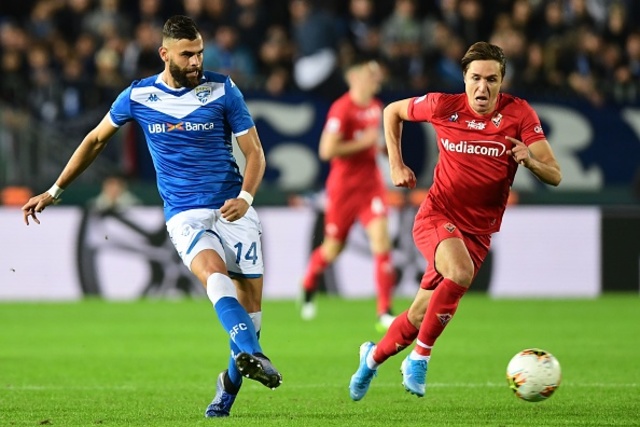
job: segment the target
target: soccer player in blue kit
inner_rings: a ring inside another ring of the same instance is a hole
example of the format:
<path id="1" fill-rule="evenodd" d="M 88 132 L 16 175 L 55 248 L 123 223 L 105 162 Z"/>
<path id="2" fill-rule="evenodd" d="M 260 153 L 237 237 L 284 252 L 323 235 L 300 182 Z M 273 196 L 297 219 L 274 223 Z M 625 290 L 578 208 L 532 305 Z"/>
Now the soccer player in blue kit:
<path id="1" fill-rule="evenodd" d="M 136 120 L 144 132 L 157 175 L 157 187 L 163 200 L 167 230 L 173 244 L 185 264 L 204 286 L 222 325 L 230 336 L 231 356 L 228 368 L 218 376 L 215 397 L 204 413 L 208 417 L 228 416 L 245 376 L 273 389 L 281 384 L 282 376 L 263 353 L 258 340 L 262 317 L 263 262 L 261 244 L 261 223 L 251 203 L 265 171 L 265 157 L 259 137 L 241 92 L 228 76 L 203 70 L 203 39 L 193 20 L 189 17 L 177 15 L 167 19 L 163 29 L 163 38 L 159 53 L 165 64 L 164 70 L 159 74 L 135 81 L 119 95 L 102 121 L 88 133 L 73 154 L 53 186 L 48 191 L 33 197 L 22 207 L 25 223 L 29 226 L 29 217 L 39 224 L 38 214 L 57 201 L 61 194 L 95 159 L 118 129 L 128 121 Z M 239 169 L 232 153 L 232 133 L 246 159 L 244 175 Z"/>

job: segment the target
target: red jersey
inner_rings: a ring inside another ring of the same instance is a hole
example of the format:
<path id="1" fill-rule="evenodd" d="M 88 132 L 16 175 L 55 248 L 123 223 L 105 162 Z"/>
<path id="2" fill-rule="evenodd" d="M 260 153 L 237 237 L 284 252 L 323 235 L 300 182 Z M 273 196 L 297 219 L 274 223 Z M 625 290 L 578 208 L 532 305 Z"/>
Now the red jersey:
<path id="1" fill-rule="evenodd" d="M 546 139 L 537 114 L 525 100 L 506 94 L 499 94 L 495 111 L 486 115 L 479 115 L 470 108 L 465 93 L 457 94 L 430 93 L 413 99 L 409 106 L 408 115 L 411 120 L 431 122 L 436 131 L 439 159 L 434 171 L 434 180 L 427 197 L 423 202 L 420 209 L 435 209 L 445 214 L 463 231 L 474 234 L 489 234 L 499 231 L 509 193 L 518 165 L 506 152 L 514 145 L 504 137 L 510 136 L 523 142 L 528 146 L 534 142 Z"/>
<path id="2" fill-rule="evenodd" d="M 335 157 L 331 159 L 330 170 L 326 185 L 328 195 L 352 192 L 352 194 L 363 193 L 384 188 L 383 178 L 376 162 L 377 146 L 373 146 L 345 157 Z M 343 143 L 348 143 L 358 138 L 360 132 L 370 127 L 381 128 L 382 109 L 383 103 L 375 98 L 366 106 L 355 105 L 348 92 L 333 103 L 328 113 L 324 131 L 341 134 Z"/>

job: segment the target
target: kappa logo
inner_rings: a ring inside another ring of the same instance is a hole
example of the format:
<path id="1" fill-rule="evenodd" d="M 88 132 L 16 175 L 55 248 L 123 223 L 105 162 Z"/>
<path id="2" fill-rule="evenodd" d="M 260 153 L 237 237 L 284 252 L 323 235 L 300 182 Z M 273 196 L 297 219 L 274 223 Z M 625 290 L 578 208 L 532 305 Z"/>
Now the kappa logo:
<path id="1" fill-rule="evenodd" d="M 162 100 L 156 95 L 158 94 L 153 93 L 151 94 L 150 94 L 146 101 L 149 102 L 157 102 Z"/>
<path id="2" fill-rule="evenodd" d="M 442 325 L 442 326 L 446 326 L 447 323 L 451 320 L 452 316 L 450 313 L 446 313 L 442 314 L 437 314 L 438 319 Z"/>
<path id="3" fill-rule="evenodd" d="M 206 85 L 197 86 L 194 90 L 195 95 L 198 99 L 203 104 L 207 102 L 212 93 L 212 90 L 210 86 Z"/>
<path id="4" fill-rule="evenodd" d="M 456 226 L 451 223 L 447 223 L 443 226 L 449 233 L 453 233 L 455 231 L 456 227 Z"/>

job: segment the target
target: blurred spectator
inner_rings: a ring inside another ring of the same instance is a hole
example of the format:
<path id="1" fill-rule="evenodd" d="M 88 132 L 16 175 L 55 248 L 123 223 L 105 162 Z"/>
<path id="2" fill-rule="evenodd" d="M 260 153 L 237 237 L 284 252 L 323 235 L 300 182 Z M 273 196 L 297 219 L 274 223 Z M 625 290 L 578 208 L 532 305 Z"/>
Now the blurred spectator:
<path id="1" fill-rule="evenodd" d="M 214 39 L 205 43 L 204 60 L 204 68 L 212 70 L 229 75 L 239 84 L 244 87 L 249 86 L 253 81 L 256 70 L 256 66 L 254 61 L 254 57 L 249 50 L 239 44 L 238 30 L 234 27 L 230 25 L 221 25 L 216 29 Z"/>
<path id="2" fill-rule="evenodd" d="M 235 0 L 235 8 L 233 12 L 234 18 L 234 24 L 238 31 L 240 44 L 249 49 L 254 57 L 260 49 L 260 46 L 264 39 L 265 33 L 268 26 L 266 11 L 262 0 Z"/>
<path id="3" fill-rule="evenodd" d="M 77 56 L 70 56 L 63 65 L 61 81 L 61 97 L 60 102 L 61 118 L 68 119 L 74 118 L 79 116 L 90 108 L 95 107 L 98 101 L 95 95 L 95 87 L 85 71 L 82 61 Z"/>
<path id="4" fill-rule="evenodd" d="M 127 83 L 123 78 L 119 70 L 120 62 L 120 57 L 116 51 L 107 47 L 104 47 L 95 54 L 96 74 L 93 83 L 97 90 L 99 99 L 103 102 L 108 102 L 116 97 L 125 87 Z"/>
<path id="5" fill-rule="evenodd" d="M 603 38 L 606 42 L 615 44 L 620 47 L 623 47 L 625 42 L 627 39 L 629 32 L 628 24 L 626 16 L 627 11 L 622 3 L 612 3 L 608 10 L 608 15 L 603 33 Z"/>
<path id="6" fill-rule="evenodd" d="M 396 0 L 393 12 L 388 18 L 383 21 L 381 29 L 381 53 L 390 67 L 392 75 L 396 80 L 409 81 L 413 78 L 424 74 L 424 65 L 421 46 L 422 32 L 422 26 L 417 14 L 415 0 Z"/>
<path id="7" fill-rule="evenodd" d="M 553 42 L 557 42 L 565 35 L 567 27 L 566 28 L 563 13 L 562 6 L 559 0 L 550 0 L 544 8 L 544 12 L 542 21 L 540 24 L 537 32 L 536 41 L 543 43 Z"/>
<path id="8" fill-rule="evenodd" d="M 586 0 L 569 0 L 567 9 L 565 15 L 566 16 L 565 23 L 569 26 L 576 28 L 581 27 L 587 27 L 592 29 L 596 29 L 596 21 L 587 7 Z"/>
<path id="9" fill-rule="evenodd" d="M 603 45 L 601 37 L 593 30 L 590 27 L 586 26 L 581 28 L 576 32 L 574 42 L 568 45 L 563 56 L 563 62 L 567 77 L 567 82 L 574 91 L 590 101 L 593 105 L 601 105 L 603 101 L 603 95 L 598 84 L 599 80 L 603 73 L 601 59 L 601 54 Z"/>
<path id="10" fill-rule="evenodd" d="M 162 42 L 161 32 L 157 31 L 153 25 L 148 22 L 142 22 L 136 27 L 135 34 L 135 38 L 129 42 L 125 48 L 123 55 L 122 70 L 126 78 L 130 80 L 137 79 L 158 73 L 163 69 L 163 63 L 158 53 L 158 49 Z"/>
<path id="11" fill-rule="evenodd" d="M 348 14 L 346 22 L 347 32 L 346 36 L 350 44 L 353 46 L 357 53 L 370 55 L 377 54 L 380 48 L 380 32 L 379 23 L 376 19 L 373 0 L 350 0 Z"/>
<path id="12" fill-rule="evenodd" d="M 525 34 L 528 40 L 532 40 L 534 37 L 537 30 L 535 21 L 534 20 L 534 9 L 532 3 L 528 0 L 515 0 L 511 12 L 511 25 L 517 30 Z"/>
<path id="13" fill-rule="evenodd" d="M 120 11 L 120 4 L 119 0 L 99 0 L 98 7 L 89 13 L 84 20 L 84 27 L 95 35 L 107 38 L 113 35 L 125 35 L 129 36 L 131 33 L 131 23 L 128 17 Z"/>
<path id="14" fill-rule="evenodd" d="M 11 105 L 15 108 L 22 109 L 26 109 L 28 104 L 24 95 L 28 90 L 29 84 L 28 77 L 25 72 L 27 68 L 24 63 L 24 58 L 20 51 L 12 50 L 7 50 L 2 53 L 0 61 L 0 72 L 2 76 L 0 80 L 0 102 Z"/>
<path id="15" fill-rule="evenodd" d="M 526 54 L 526 65 L 519 75 L 519 79 L 514 82 L 514 89 L 525 92 L 542 94 L 548 90 L 550 84 L 547 78 L 547 69 L 545 66 L 545 53 L 541 44 L 537 43 L 533 43 L 529 45 Z"/>
<path id="16" fill-rule="evenodd" d="M 53 18 L 56 7 L 56 3 L 49 0 L 40 0 L 35 3 L 26 24 L 26 28 L 30 35 L 32 37 L 36 40 L 44 41 L 53 36 L 56 30 Z"/>
<path id="17" fill-rule="evenodd" d="M 465 48 L 480 40 L 487 40 L 491 32 L 491 23 L 488 17 L 484 17 L 484 9 L 479 0 L 459 0 L 458 10 L 459 16 L 458 26 L 454 28 L 463 41 Z"/>
<path id="18" fill-rule="evenodd" d="M 229 1 L 233 0 L 203 0 L 204 2 L 203 9 L 204 7 L 205 16 L 203 20 L 205 26 L 199 30 L 207 35 L 212 36 L 220 25 L 227 25 L 232 22 L 231 11 Z"/>
<path id="19" fill-rule="evenodd" d="M 35 116 L 47 122 L 52 122 L 58 117 L 59 111 L 56 100 L 60 99 L 59 92 L 60 85 L 52 68 L 51 57 L 46 45 L 42 44 L 33 44 L 28 51 L 27 59 L 29 70 L 29 77 L 30 83 L 27 97 L 29 101 L 30 108 Z"/>
<path id="20" fill-rule="evenodd" d="M 165 13 L 163 13 L 163 4 L 162 0 L 138 0 L 138 7 L 135 11 L 137 18 L 135 22 L 135 26 L 141 23 L 146 23 L 156 28 L 161 32 L 165 19 Z"/>
<path id="21" fill-rule="evenodd" d="M 102 212 L 111 211 L 122 212 L 133 206 L 140 205 L 142 201 L 129 190 L 128 183 L 124 176 L 118 174 L 114 174 L 107 177 L 103 180 L 100 194 L 89 201 L 87 206 Z"/>
<path id="22" fill-rule="evenodd" d="M 74 43 L 82 32 L 87 28 L 84 23 L 85 18 L 91 9 L 91 4 L 90 0 L 67 0 L 61 8 L 57 10 L 54 16 L 55 25 L 58 31 L 68 43 Z"/>
<path id="23" fill-rule="evenodd" d="M 260 73 L 264 78 L 264 89 L 272 95 L 276 96 L 280 95 L 286 90 L 291 89 L 292 85 L 291 79 L 292 61 L 292 46 L 285 29 L 279 25 L 274 25 L 269 28 L 266 33 L 265 39 L 260 48 L 259 55 L 259 63 Z"/>
<path id="24" fill-rule="evenodd" d="M 290 0 L 289 5 L 291 16 L 291 32 L 296 51 L 293 66 L 293 73 L 295 82 L 299 88 L 333 100 L 345 90 L 346 86 L 339 72 L 337 46 L 341 36 L 337 30 L 337 26 L 329 13 L 319 8 L 315 7 L 311 0 Z"/>
<path id="25" fill-rule="evenodd" d="M 464 89 L 464 83 L 461 78 L 462 74 L 462 69 L 460 63 L 460 59 L 464 54 L 467 48 L 461 38 L 457 36 L 452 36 L 444 48 L 442 56 L 437 62 L 436 71 L 436 77 L 438 86 L 444 91 L 453 92 L 458 92 Z"/>
<path id="26" fill-rule="evenodd" d="M 519 84 L 518 80 L 522 78 L 527 62 L 527 52 L 526 48 L 527 44 L 525 37 L 523 33 L 510 27 L 507 27 L 496 33 L 490 38 L 490 42 L 500 46 L 503 50 L 508 62 L 509 66 L 503 79 L 502 89 L 506 91 L 510 91 Z"/>

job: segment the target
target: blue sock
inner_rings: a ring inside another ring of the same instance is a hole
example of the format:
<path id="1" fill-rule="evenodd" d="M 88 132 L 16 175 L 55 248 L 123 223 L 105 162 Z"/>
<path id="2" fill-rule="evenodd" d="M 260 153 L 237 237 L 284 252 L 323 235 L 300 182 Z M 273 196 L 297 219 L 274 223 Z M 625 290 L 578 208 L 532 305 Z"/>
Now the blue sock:
<path id="1" fill-rule="evenodd" d="M 232 297 L 223 297 L 218 300 L 214 306 L 214 308 L 223 327 L 237 347 L 240 352 L 244 352 L 252 354 L 257 353 L 263 353 L 257 338 L 254 325 L 250 317 L 246 311 L 236 299 Z"/>
<path id="2" fill-rule="evenodd" d="M 242 377 L 237 368 L 235 362 L 235 357 L 240 351 L 239 347 L 235 344 L 233 340 L 230 340 L 230 344 L 231 354 L 229 361 L 228 370 L 227 374 L 229 379 L 238 389 L 241 385 Z M 259 341 L 260 335 L 260 331 L 257 331 L 256 335 Z"/>

